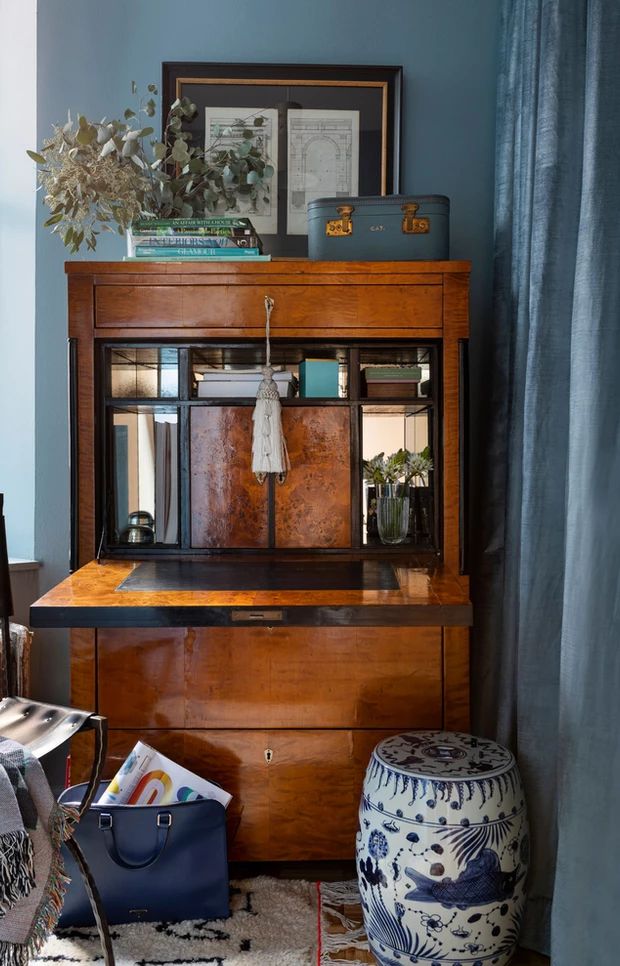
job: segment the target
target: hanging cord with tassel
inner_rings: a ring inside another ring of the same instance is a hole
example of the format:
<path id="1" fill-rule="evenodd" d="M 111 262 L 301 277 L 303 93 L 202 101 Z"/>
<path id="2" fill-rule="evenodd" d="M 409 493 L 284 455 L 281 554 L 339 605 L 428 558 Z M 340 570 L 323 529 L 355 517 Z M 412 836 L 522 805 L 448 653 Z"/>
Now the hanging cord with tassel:
<path id="1" fill-rule="evenodd" d="M 268 473 L 276 473 L 281 483 L 290 467 L 286 443 L 282 431 L 280 398 L 277 386 L 273 378 L 270 353 L 270 320 L 275 301 L 265 295 L 266 327 L 266 365 L 262 369 L 263 378 L 259 386 L 253 418 L 252 469 L 260 484 L 264 482 Z"/>

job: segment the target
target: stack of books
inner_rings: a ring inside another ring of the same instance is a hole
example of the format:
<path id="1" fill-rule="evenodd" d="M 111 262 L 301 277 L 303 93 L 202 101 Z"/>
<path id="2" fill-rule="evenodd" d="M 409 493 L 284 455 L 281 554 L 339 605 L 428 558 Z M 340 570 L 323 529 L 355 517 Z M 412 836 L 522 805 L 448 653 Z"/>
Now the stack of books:
<path id="1" fill-rule="evenodd" d="M 401 366 L 366 366 L 363 371 L 366 387 L 366 397 L 371 398 L 412 398 L 417 396 L 419 383 L 422 376 L 422 369 L 416 365 L 405 365 Z"/>
<path id="2" fill-rule="evenodd" d="M 145 218 L 134 223 L 129 239 L 129 252 L 127 260 L 234 260 L 245 261 L 270 260 L 271 256 L 263 254 L 261 240 L 249 219 L 244 217 L 222 216 L 221 217 L 174 219 Z"/>

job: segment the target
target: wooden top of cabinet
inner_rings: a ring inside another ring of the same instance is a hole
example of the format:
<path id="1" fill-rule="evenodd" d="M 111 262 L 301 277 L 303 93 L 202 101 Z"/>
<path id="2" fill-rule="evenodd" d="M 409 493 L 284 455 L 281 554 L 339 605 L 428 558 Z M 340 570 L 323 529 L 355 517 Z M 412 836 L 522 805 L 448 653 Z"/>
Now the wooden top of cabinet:
<path id="1" fill-rule="evenodd" d="M 264 278 L 280 274 L 289 276 L 302 274 L 311 277 L 354 274 L 359 275 L 441 275 L 447 273 L 470 273 L 472 263 L 466 260 L 454 261 L 369 261 L 359 262 L 337 261 L 317 261 L 308 259 L 274 258 L 267 262 L 255 262 L 219 261 L 211 263 L 207 261 L 123 261 L 119 262 L 71 261 L 65 263 L 65 270 L 68 275 L 94 275 L 98 276 L 133 275 L 143 277 L 147 283 L 152 283 L 152 275 L 175 276 L 194 276 L 206 279 L 211 276 L 228 275 L 239 279 L 254 275 Z"/>
<path id="2" fill-rule="evenodd" d="M 274 259 L 269 262 L 81 262 L 65 263 L 69 278 L 70 336 L 81 337 L 89 327 L 99 338 L 178 337 L 189 333 L 198 338 L 263 338 L 265 322 L 264 296 L 270 296 L 275 306 L 271 322 L 273 338 L 441 338 L 449 330 L 456 339 L 468 337 L 468 285 L 470 266 L 469 261 L 323 262 L 299 259 Z"/>
<path id="3" fill-rule="evenodd" d="M 392 562 L 396 578 L 394 589 L 361 589 L 249 590 L 123 590 L 118 587 L 139 565 L 139 561 L 105 559 L 100 563 L 92 561 L 68 577 L 32 605 L 30 615 L 32 627 L 131 627 L 287 625 L 300 626 L 468 626 L 472 620 L 467 578 L 458 576 L 442 565 L 418 565 L 414 562 Z M 240 568 L 247 564 L 247 558 L 240 558 Z"/>

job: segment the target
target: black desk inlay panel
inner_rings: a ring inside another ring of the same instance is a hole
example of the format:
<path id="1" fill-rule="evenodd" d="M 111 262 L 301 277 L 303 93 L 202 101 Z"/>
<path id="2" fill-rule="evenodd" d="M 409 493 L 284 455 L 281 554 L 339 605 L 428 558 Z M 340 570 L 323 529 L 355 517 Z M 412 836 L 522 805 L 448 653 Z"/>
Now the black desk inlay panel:
<path id="1" fill-rule="evenodd" d="M 238 591 L 371 590 L 385 590 L 398 589 L 398 583 L 393 568 L 389 563 L 380 561 L 256 561 L 230 562 L 221 559 L 205 561 L 171 560 L 155 560 L 140 563 L 118 587 L 119 591 Z"/>

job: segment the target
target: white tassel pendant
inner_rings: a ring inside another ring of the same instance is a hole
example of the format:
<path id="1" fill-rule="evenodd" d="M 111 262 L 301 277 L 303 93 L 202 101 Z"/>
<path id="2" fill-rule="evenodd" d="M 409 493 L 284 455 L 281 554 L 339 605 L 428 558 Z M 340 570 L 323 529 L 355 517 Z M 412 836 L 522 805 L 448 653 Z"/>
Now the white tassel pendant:
<path id="1" fill-rule="evenodd" d="M 253 415 L 252 470 L 261 484 L 269 473 L 276 473 L 282 481 L 290 467 L 290 463 L 282 428 L 280 399 L 278 389 L 273 377 L 273 369 L 270 363 L 270 319 L 274 304 L 273 300 L 265 296 L 266 320 L 266 365 L 262 369 L 263 378 L 257 392 L 257 399 Z"/>

